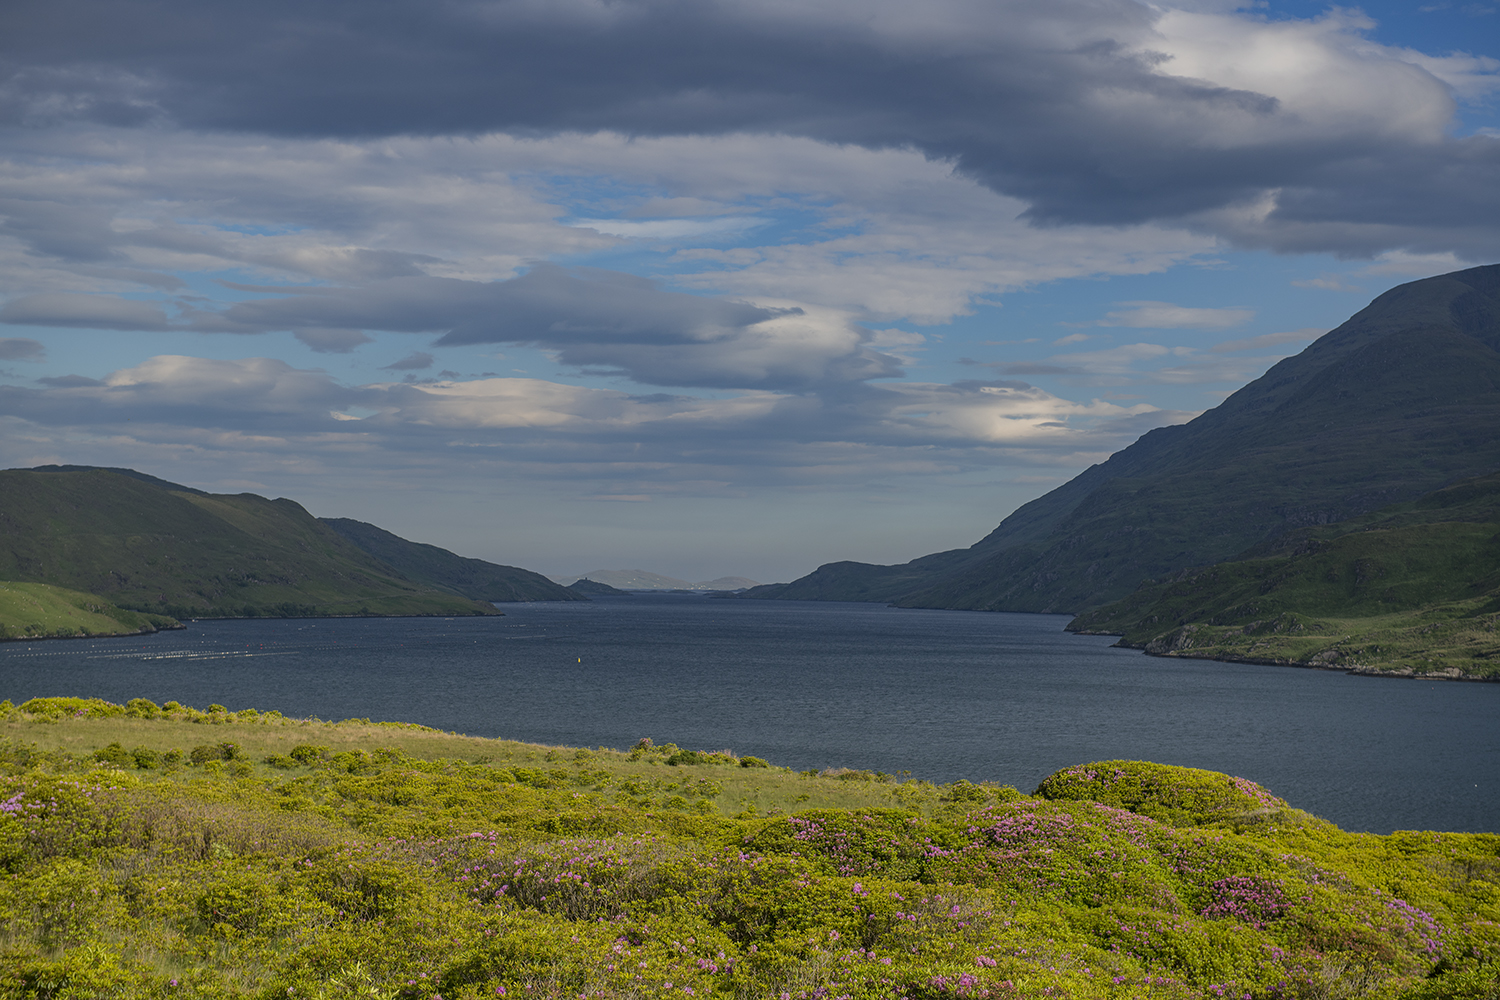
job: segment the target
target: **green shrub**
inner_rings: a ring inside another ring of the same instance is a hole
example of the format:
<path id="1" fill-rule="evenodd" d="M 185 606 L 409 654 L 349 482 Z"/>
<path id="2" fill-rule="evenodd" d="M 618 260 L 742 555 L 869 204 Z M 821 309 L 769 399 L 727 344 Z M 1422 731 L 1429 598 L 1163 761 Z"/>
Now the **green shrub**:
<path id="1" fill-rule="evenodd" d="M 273 753 L 265 757 L 262 762 L 275 768 L 286 770 L 299 766 L 299 762 L 291 756 Z"/>
<path id="2" fill-rule="evenodd" d="M 162 762 L 162 755 L 154 749 L 138 745 L 129 752 L 134 766 L 140 769 L 156 769 Z"/>
<path id="3" fill-rule="evenodd" d="M 769 768 L 769 763 L 761 758 L 749 756 L 739 758 L 739 766 L 745 768 Z"/>
<path id="4" fill-rule="evenodd" d="M 1231 821 L 1260 813 L 1288 810 L 1287 803 L 1250 781 L 1216 772 L 1144 762 L 1114 760 L 1087 764 L 1059 771 L 1044 780 L 1034 794 L 1046 799 L 1091 801 L 1130 810 L 1176 826 L 1195 826 Z"/>
<path id="5" fill-rule="evenodd" d="M 97 751 L 93 755 L 94 759 L 102 763 L 109 763 L 124 767 L 133 767 L 135 763 L 133 755 L 122 747 L 120 743 L 115 742 Z"/>
<path id="6" fill-rule="evenodd" d="M 75 717 L 104 717 L 124 715 L 126 711 L 124 707 L 95 698 L 57 697 L 32 698 L 19 706 L 21 711 L 43 716 L 56 717 L 70 716 Z"/>
<path id="7" fill-rule="evenodd" d="M 290 750 L 290 757 L 304 765 L 310 766 L 316 762 L 327 757 L 330 751 L 326 746 L 310 745 L 299 745 Z"/>

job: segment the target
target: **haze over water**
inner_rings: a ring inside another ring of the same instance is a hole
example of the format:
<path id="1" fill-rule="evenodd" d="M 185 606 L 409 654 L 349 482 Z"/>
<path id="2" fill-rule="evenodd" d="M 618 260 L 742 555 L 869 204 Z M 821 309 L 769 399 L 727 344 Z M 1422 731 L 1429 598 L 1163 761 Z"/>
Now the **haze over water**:
<path id="1" fill-rule="evenodd" d="M 488 619 L 339 619 L 194 622 L 188 629 L 144 638 L 0 644 L 3 695 L 16 702 L 40 695 L 74 695 L 278 709 L 287 715 L 410 721 L 459 732 L 551 744 L 626 747 L 643 736 L 696 749 L 729 749 L 800 769 L 848 766 L 935 780 L 994 780 L 1028 790 L 1060 767 L 1101 759 L 1142 759 L 1225 771 L 1258 781 L 1296 805 L 1352 830 L 1500 830 L 1500 685 L 1404 681 L 1320 671 L 1156 658 L 1110 647 L 1113 638 L 1065 635 L 1066 617 L 899 609 L 863 604 L 713 600 L 697 596 L 649 595 L 570 603 L 504 605 L 505 617 Z"/>

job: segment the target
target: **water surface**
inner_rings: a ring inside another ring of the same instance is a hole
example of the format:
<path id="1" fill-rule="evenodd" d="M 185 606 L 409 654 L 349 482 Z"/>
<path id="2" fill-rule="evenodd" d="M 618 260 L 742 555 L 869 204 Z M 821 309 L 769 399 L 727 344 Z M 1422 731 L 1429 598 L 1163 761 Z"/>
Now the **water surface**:
<path id="1" fill-rule="evenodd" d="M 343 619 L 195 622 L 183 630 L 143 638 L 0 644 L 0 687 L 10 700 L 61 694 L 278 709 L 288 715 L 411 721 L 459 732 L 552 744 L 625 747 L 643 736 L 696 749 L 729 749 L 800 769 L 846 766 L 937 780 L 996 780 L 1028 791 L 1056 768 L 1099 759 L 1145 759 L 1230 772 L 1260 782 L 1297 805 L 1353 830 L 1432 829 L 1500 831 L 1500 685 L 1354 677 L 1334 672 L 1157 658 L 1111 647 L 1112 638 L 1063 634 L 1067 617 L 900 609 L 864 604 L 711 600 L 697 596 L 650 595 L 572 603 L 504 605 L 505 617 L 481 619 Z"/>

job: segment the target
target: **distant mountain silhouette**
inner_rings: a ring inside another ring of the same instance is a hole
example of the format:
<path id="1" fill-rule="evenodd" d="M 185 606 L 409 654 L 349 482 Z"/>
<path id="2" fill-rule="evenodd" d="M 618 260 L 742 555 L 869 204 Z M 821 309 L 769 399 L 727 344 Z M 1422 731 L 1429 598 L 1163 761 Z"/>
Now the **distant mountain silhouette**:
<path id="1" fill-rule="evenodd" d="M 323 523 L 364 551 L 397 569 L 407 578 L 477 600 L 493 602 L 561 601 L 586 600 L 586 596 L 558 585 L 539 573 L 462 556 L 433 545 L 409 541 L 372 524 L 348 518 L 320 518 Z"/>
<path id="2" fill-rule="evenodd" d="M 1429 493 L 1450 483 L 1500 470 L 1500 265 L 1489 265 L 1404 284 L 1383 294 L 1345 323 L 1189 423 L 1151 431 L 1129 447 L 1011 514 L 992 533 L 968 549 L 936 553 L 896 567 L 838 561 L 791 583 L 753 588 L 744 597 L 889 602 L 900 606 L 1043 612 L 1079 612 L 1124 597 L 1144 579 L 1219 562 L 1299 527 L 1335 523 Z"/>

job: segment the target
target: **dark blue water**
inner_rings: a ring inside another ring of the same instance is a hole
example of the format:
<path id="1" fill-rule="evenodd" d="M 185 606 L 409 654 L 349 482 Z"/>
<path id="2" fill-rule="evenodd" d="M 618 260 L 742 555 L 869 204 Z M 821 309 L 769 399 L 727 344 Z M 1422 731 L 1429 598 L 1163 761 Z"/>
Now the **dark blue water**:
<path id="1" fill-rule="evenodd" d="M 346 619 L 202 622 L 147 638 L 0 644 L 0 693 L 18 703 L 33 696 L 65 694 L 282 710 L 285 715 L 411 721 L 459 732 L 552 744 L 625 747 L 643 736 L 696 749 L 729 749 L 798 768 L 850 766 L 937 780 L 997 780 L 1029 790 L 1056 768 L 1099 759 L 1144 759 L 1230 772 L 1260 782 L 1297 805 L 1351 830 L 1433 829 L 1500 832 L 1500 685 L 1367 678 L 1322 671 L 1155 658 L 1110 647 L 1111 638 L 1065 635 L 1066 617 L 893 609 L 877 605 L 713 600 L 688 596 L 654 595 L 557 604 L 504 605 L 505 617 L 485 619 Z"/>

